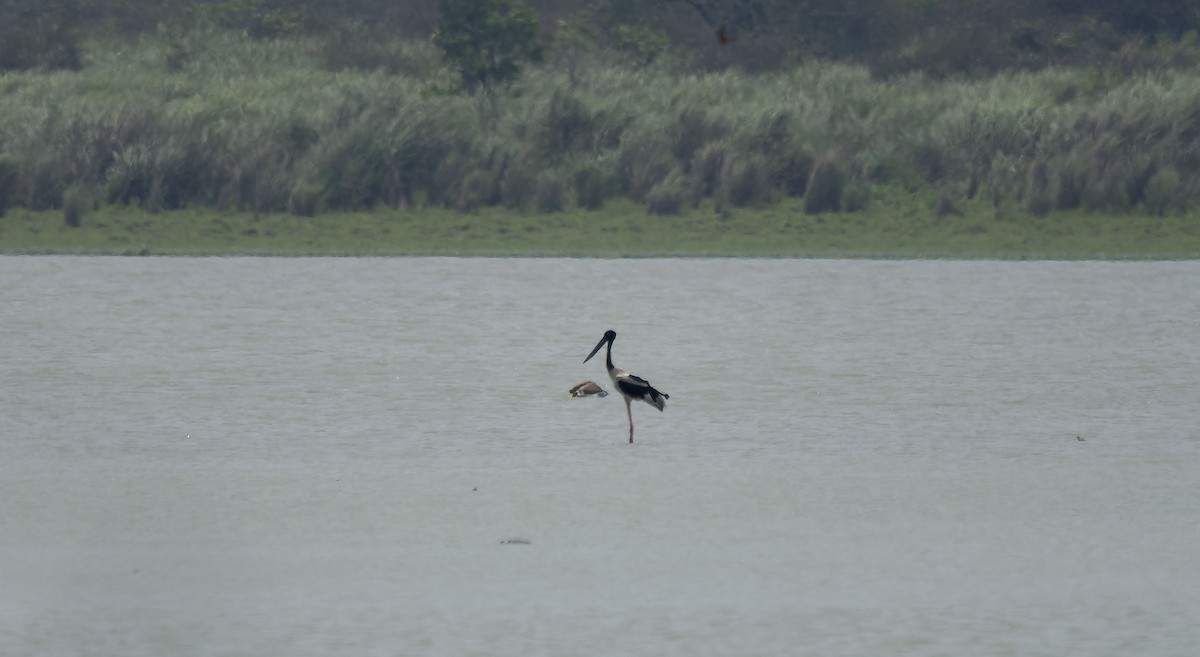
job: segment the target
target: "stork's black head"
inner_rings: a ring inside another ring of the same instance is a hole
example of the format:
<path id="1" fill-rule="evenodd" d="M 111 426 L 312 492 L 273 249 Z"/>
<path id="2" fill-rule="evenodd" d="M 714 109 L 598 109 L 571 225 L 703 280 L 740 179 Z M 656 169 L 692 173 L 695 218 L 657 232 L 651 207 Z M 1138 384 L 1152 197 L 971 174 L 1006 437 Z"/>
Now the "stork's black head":
<path id="1" fill-rule="evenodd" d="M 604 335 L 584 361 L 585 364 L 589 360 L 607 343 L 611 345 L 614 340 L 615 342 L 616 334 L 614 330 L 607 330 Z"/>

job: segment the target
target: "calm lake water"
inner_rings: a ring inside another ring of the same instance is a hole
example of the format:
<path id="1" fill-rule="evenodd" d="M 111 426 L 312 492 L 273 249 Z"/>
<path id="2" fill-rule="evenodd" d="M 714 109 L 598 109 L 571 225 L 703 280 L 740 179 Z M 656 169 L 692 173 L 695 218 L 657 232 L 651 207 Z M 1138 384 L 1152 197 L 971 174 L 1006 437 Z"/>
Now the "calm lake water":
<path id="1" fill-rule="evenodd" d="M 0 256 L 0 653 L 7 656 L 644 655 L 999 655 L 1180 656 L 1200 653 L 1200 263 L 739 260 L 96 258 Z M 664 413 L 635 405 L 636 444 L 628 445 L 621 397 L 570 399 L 566 389 L 587 378 L 611 388 L 601 358 L 581 362 L 606 328 L 618 331 L 613 360 L 672 395 Z"/>

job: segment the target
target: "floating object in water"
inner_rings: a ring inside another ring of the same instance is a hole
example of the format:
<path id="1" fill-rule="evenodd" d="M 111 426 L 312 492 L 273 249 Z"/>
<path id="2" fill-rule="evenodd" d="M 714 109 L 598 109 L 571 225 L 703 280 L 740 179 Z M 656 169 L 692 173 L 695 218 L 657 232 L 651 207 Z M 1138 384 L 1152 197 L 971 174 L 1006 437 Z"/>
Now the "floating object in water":
<path id="1" fill-rule="evenodd" d="M 520 538 L 514 538 L 500 541 L 500 544 L 513 545 L 528 545 L 532 543 L 529 540 Z"/>
<path id="2" fill-rule="evenodd" d="M 588 380 L 580 383 L 571 388 L 569 391 L 572 397 L 580 397 L 593 396 L 604 397 L 609 394 L 600 385 L 592 381 Z"/>

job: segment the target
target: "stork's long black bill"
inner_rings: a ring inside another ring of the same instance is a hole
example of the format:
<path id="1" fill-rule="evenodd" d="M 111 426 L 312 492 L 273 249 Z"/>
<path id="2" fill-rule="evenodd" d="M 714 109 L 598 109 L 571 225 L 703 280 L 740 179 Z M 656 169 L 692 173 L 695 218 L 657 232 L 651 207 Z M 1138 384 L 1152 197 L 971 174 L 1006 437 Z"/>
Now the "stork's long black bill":
<path id="1" fill-rule="evenodd" d="M 607 336 L 599 341 L 595 347 L 583 362 L 586 363 L 604 346 L 607 341 Z"/>

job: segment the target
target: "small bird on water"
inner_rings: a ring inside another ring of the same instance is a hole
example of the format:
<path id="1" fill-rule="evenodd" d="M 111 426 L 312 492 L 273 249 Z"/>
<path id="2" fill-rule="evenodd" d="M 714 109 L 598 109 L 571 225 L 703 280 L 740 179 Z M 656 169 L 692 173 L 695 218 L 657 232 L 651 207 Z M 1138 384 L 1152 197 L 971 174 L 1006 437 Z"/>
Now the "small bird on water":
<path id="1" fill-rule="evenodd" d="M 641 378 L 613 365 L 611 357 L 612 345 L 616 338 L 616 333 L 612 330 L 608 330 L 583 362 L 587 363 L 607 342 L 606 367 L 609 375 L 615 387 L 623 397 L 626 405 L 629 422 L 629 444 L 633 443 L 634 426 L 632 421 L 631 400 L 641 400 L 663 412 L 665 400 L 669 399 L 669 395 L 656 389 L 646 380 Z"/>
<path id="2" fill-rule="evenodd" d="M 572 397 L 583 397 L 592 396 L 605 397 L 609 394 L 600 385 L 592 381 L 588 380 L 580 383 L 571 388 L 569 392 Z"/>

